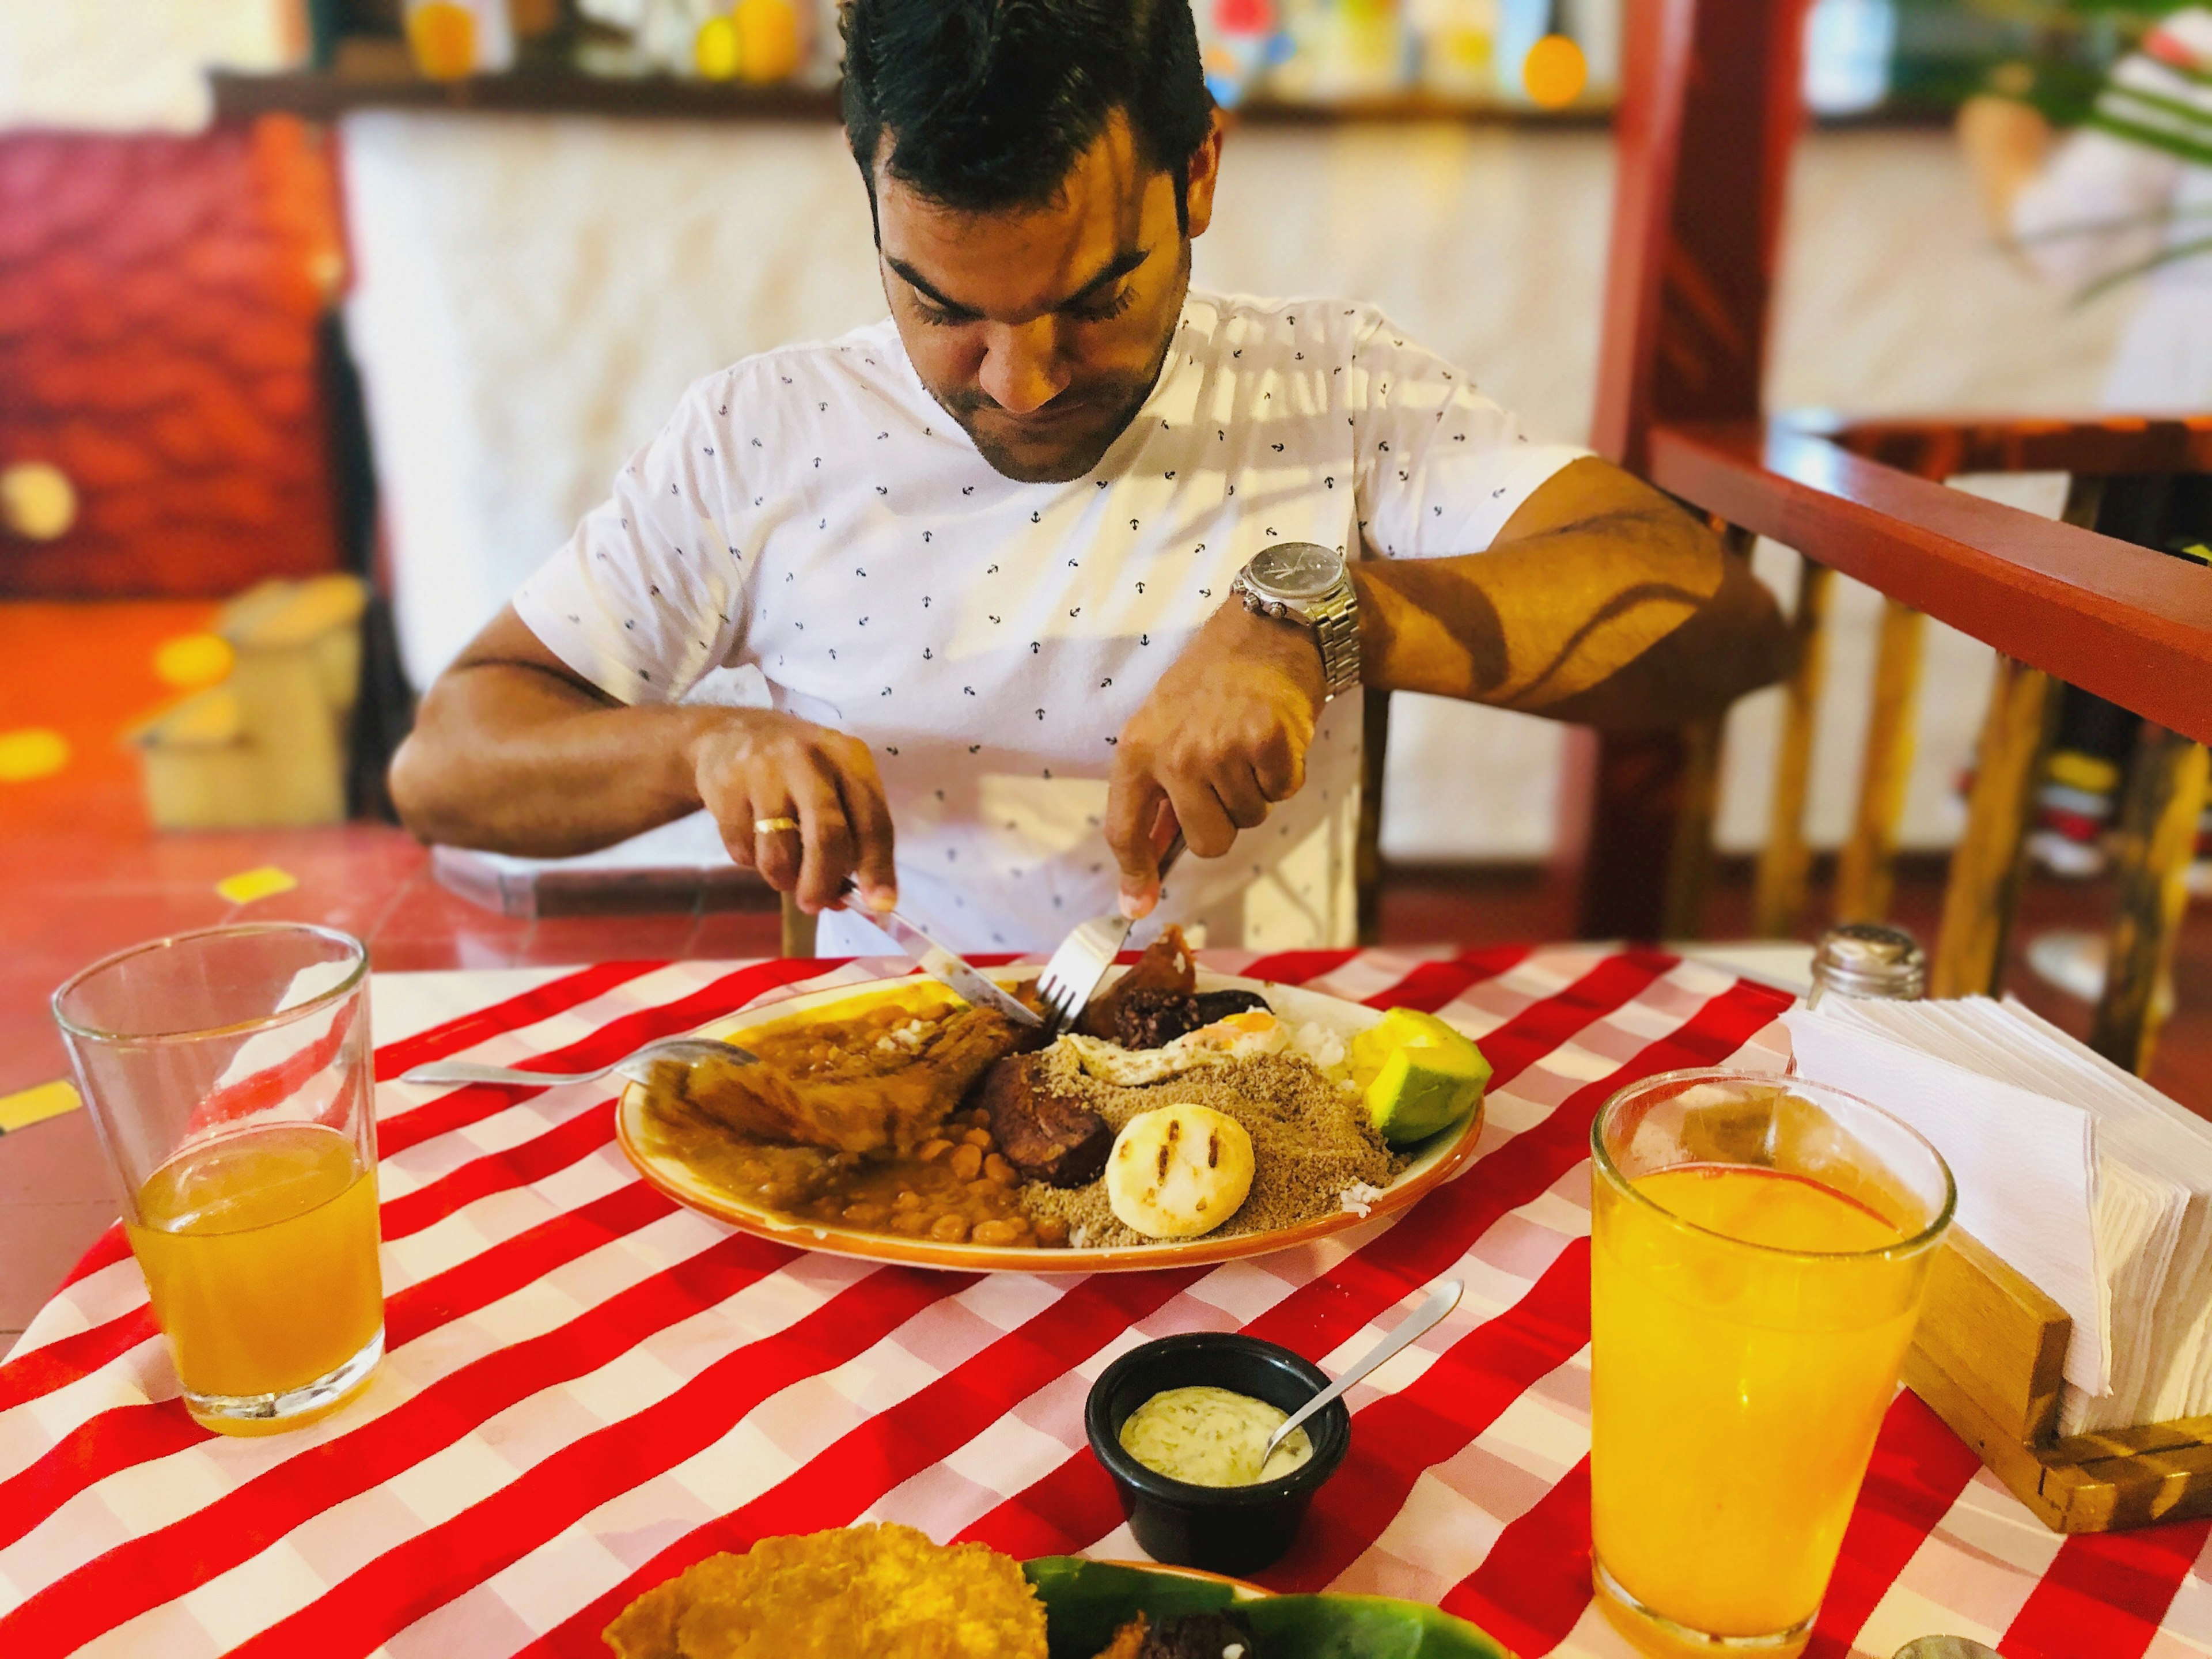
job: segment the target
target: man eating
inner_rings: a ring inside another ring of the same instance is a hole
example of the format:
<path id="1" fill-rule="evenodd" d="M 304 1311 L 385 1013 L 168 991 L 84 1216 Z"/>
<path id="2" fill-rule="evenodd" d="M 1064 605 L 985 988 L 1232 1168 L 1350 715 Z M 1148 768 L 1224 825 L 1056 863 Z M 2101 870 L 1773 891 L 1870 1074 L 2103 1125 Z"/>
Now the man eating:
<path id="1" fill-rule="evenodd" d="M 865 908 L 892 905 L 958 950 L 1041 950 L 1084 918 L 1115 908 L 1203 927 L 1209 944 L 1273 950 L 1351 943 L 1363 690 L 1425 691 L 1598 725 L 1679 724 L 1778 676 L 1785 640 L 1771 598 L 1703 526 L 1650 487 L 1577 448 L 1529 441 L 1515 418 L 1369 306 L 1342 300 L 1264 301 L 1193 290 L 1190 251 L 1212 216 L 1222 143 L 1187 0 L 851 0 L 845 9 L 845 127 L 870 199 L 890 317 L 834 341 L 766 351 L 699 381 L 574 533 L 430 689 L 392 775 L 400 812 L 427 839 L 548 857 L 593 849 L 704 807 L 735 860 L 817 914 L 825 954 L 879 952 Z M 750 665 L 769 688 L 764 708 L 685 700 L 712 670 Z M 1159 858 L 1178 829 L 1195 857 L 1160 882 Z"/>

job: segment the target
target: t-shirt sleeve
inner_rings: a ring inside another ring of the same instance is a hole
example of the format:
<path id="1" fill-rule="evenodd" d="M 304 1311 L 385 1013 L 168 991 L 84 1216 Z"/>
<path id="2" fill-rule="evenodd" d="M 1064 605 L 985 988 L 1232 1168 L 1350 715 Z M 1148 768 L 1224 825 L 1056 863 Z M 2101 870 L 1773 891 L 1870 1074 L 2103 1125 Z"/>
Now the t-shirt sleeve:
<path id="1" fill-rule="evenodd" d="M 747 581 L 754 562 L 734 458 L 723 456 L 732 389 L 726 374 L 695 385 L 663 430 L 627 462 L 615 477 L 609 498 L 584 516 L 568 542 L 525 582 L 513 601 L 523 623 L 571 669 L 610 696 L 627 704 L 678 701 L 708 672 L 741 660 Z"/>
<path id="2" fill-rule="evenodd" d="M 1370 553 L 1388 557 L 1438 557 L 1486 550 L 1521 504 L 1559 470 L 1591 453 L 1577 446 L 1533 441 L 1516 416 L 1480 392 L 1465 374 L 1377 316 L 1365 324 L 1353 345 L 1351 414 L 1358 444 L 1357 489 L 1363 539 Z"/>

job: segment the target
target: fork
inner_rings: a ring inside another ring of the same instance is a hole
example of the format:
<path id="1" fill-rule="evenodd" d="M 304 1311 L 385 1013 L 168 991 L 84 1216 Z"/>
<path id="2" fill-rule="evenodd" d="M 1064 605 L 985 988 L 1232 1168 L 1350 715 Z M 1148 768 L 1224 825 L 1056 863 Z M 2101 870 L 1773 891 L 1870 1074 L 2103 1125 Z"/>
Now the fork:
<path id="1" fill-rule="evenodd" d="M 1114 963 L 1133 927 L 1133 921 L 1115 912 L 1094 918 L 1078 926 L 1052 954 L 1036 984 L 1046 1006 L 1045 1030 L 1055 1037 L 1073 1024 L 1086 1007 L 1107 968 Z M 1159 875 L 1164 879 L 1186 848 L 1180 829 L 1160 859 Z"/>
<path id="2" fill-rule="evenodd" d="M 650 1042 L 619 1059 L 592 1069 L 573 1073 L 555 1073 L 465 1061 L 434 1062 L 411 1069 L 397 1079 L 401 1083 L 420 1085 L 492 1084 L 551 1086 L 586 1083 L 615 1073 L 649 1086 L 654 1062 L 666 1060 L 686 1062 L 717 1056 L 744 1066 L 757 1063 L 755 1054 L 723 1041 L 696 1037 L 672 1037 Z"/>

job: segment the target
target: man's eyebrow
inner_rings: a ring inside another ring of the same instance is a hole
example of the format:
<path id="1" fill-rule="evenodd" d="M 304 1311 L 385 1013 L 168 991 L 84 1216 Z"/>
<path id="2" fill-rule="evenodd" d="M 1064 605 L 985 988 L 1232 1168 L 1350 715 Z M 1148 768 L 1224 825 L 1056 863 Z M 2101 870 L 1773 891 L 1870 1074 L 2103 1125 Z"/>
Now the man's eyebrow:
<path id="1" fill-rule="evenodd" d="M 1142 264 L 1149 256 L 1150 250 L 1129 247 L 1120 252 L 1099 274 L 1061 302 L 1059 309 L 1081 303 L 1127 275 Z"/>
<path id="2" fill-rule="evenodd" d="M 886 255 L 886 262 L 895 273 L 928 300 L 944 310 L 965 317 L 971 317 L 980 314 L 949 298 L 939 291 L 908 263 L 896 257 Z"/>
<path id="3" fill-rule="evenodd" d="M 1082 303 L 1142 265 L 1149 257 L 1151 250 L 1132 247 L 1118 252 L 1097 275 L 1050 308 L 1060 311 Z M 963 318 L 976 318 L 982 313 L 943 294 L 908 263 L 894 256 L 885 255 L 886 264 L 901 278 L 938 307 Z"/>

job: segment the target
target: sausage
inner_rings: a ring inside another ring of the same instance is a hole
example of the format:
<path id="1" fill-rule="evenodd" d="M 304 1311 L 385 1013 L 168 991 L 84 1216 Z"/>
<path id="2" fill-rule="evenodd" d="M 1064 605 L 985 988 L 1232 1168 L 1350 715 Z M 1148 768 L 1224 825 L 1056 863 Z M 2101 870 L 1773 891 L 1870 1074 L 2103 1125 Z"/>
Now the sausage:
<path id="1" fill-rule="evenodd" d="M 1116 1036 L 1116 1009 L 1124 1001 L 1140 993 L 1163 992 L 1181 996 L 1191 996 L 1195 991 L 1195 963 L 1179 927 L 1170 926 L 1125 974 L 1103 993 L 1093 998 L 1078 1021 L 1078 1028 L 1087 1035 L 1113 1041 Z"/>
<path id="2" fill-rule="evenodd" d="M 1139 989 L 1119 999 L 1112 1007 L 1112 1039 L 1125 1049 L 1138 1050 L 1161 1048 L 1194 1030 L 1237 1013 L 1255 1009 L 1271 1012 L 1263 997 L 1240 988 L 1188 994 L 1167 988 Z"/>

